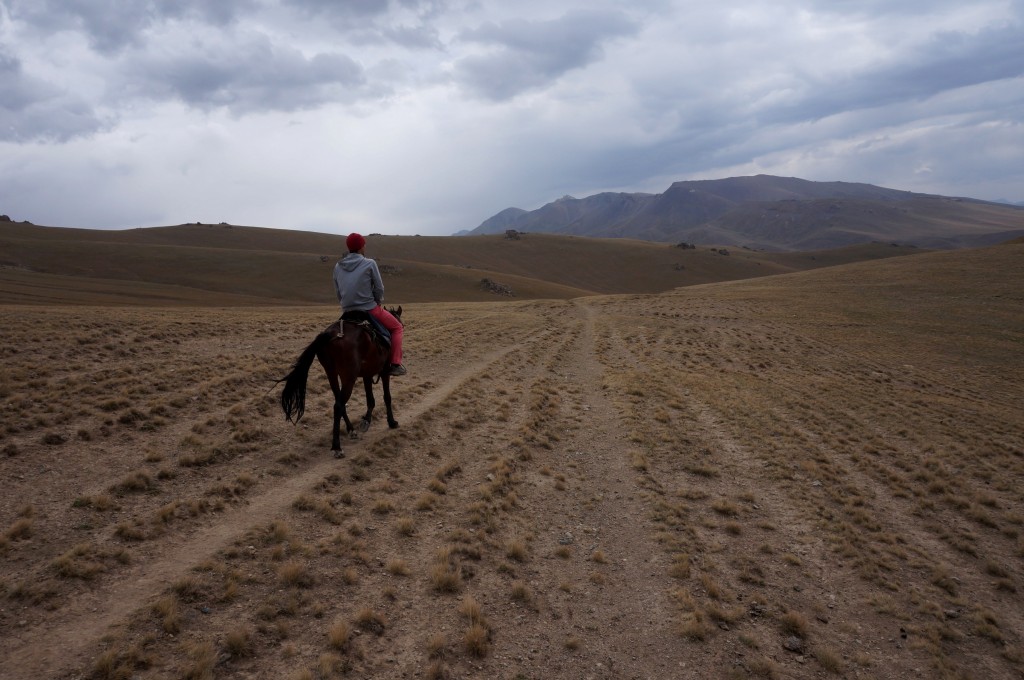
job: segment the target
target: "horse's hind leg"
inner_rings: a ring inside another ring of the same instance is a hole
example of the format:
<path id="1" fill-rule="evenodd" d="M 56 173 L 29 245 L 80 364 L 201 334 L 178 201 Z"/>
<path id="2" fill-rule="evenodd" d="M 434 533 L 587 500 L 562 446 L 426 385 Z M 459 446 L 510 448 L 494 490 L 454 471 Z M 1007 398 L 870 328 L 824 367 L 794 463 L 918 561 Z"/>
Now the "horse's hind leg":
<path id="1" fill-rule="evenodd" d="M 363 378 L 367 408 L 367 412 L 363 417 L 360 426 L 360 430 L 365 433 L 370 427 L 372 420 L 372 413 L 375 407 L 375 400 L 372 387 L 372 378 Z"/>
<path id="2" fill-rule="evenodd" d="M 393 429 L 399 427 L 399 423 L 395 420 L 392 407 L 392 401 L 390 389 L 390 381 L 389 377 L 386 373 L 382 378 L 383 395 L 387 416 L 387 420 L 389 427 Z"/>

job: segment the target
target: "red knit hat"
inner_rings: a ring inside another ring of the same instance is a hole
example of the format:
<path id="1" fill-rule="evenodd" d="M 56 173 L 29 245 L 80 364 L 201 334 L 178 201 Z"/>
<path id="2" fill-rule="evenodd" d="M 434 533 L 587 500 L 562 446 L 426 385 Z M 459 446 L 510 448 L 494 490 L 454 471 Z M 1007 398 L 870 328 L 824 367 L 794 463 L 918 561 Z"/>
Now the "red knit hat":
<path id="1" fill-rule="evenodd" d="M 353 232 L 346 238 L 346 246 L 350 252 L 357 252 L 365 246 L 366 241 L 364 237 L 358 233 Z"/>

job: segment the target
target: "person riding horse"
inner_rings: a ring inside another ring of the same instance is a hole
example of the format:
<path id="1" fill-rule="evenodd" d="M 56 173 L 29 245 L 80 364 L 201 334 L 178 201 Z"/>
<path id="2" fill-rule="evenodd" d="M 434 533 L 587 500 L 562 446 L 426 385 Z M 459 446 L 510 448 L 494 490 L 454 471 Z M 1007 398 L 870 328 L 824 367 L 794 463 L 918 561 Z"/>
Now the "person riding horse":
<path id="1" fill-rule="evenodd" d="M 333 274 L 335 288 L 343 313 L 354 311 L 365 311 L 389 331 L 391 337 L 390 376 L 406 376 L 407 370 L 402 362 L 403 324 L 382 305 L 384 289 L 380 273 L 376 261 L 364 256 L 366 239 L 358 233 L 351 233 L 345 241 L 349 253 L 336 263 Z"/>

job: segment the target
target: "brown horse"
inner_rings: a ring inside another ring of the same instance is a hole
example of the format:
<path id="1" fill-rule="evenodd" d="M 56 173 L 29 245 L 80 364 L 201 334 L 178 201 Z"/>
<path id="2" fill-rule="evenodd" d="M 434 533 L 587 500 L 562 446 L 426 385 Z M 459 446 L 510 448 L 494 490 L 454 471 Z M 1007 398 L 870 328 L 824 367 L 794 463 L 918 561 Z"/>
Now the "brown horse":
<path id="1" fill-rule="evenodd" d="M 375 403 L 372 386 L 375 378 L 381 380 L 389 428 L 395 428 L 399 426 L 393 415 L 390 387 L 390 349 L 377 340 L 362 323 L 348 320 L 347 315 L 330 325 L 313 340 L 296 361 L 290 373 L 279 381 L 285 383 L 281 398 L 282 408 L 288 420 L 297 423 L 304 413 L 307 376 L 314 357 L 318 359 L 325 371 L 335 398 L 333 414 L 332 450 L 337 458 L 343 457 L 340 439 L 340 420 L 344 420 L 349 437 L 356 438 L 355 429 L 346 412 L 346 406 L 357 378 L 362 378 L 365 389 L 367 410 L 360 423 L 360 431 L 365 432 L 370 426 Z M 400 320 L 403 308 L 399 307 L 387 310 Z"/>

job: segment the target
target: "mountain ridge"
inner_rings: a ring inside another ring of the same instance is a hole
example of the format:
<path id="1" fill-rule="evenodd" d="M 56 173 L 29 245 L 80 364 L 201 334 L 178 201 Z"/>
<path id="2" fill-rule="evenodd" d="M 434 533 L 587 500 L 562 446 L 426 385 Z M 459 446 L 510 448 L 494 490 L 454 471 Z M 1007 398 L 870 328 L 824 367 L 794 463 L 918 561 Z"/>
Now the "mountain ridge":
<path id="1" fill-rule="evenodd" d="M 714 180 L 687 180 L 673 182 L 662 194 L 603 192 L 579 199 L 567 195 L 530 212 L 516 207 L 505 209 L 466 233 L 475 235 L 498 233 L 510 230 L 611 238 L 633 238 L 652 241 L 729 245 L 779 251 L 826 249 L 875 241 L 885 241 L 941 249 L 987 245 L 1024 235 L 1024 208 L 967 198 L 916 193 L 862 183 L 810 181 L 798 178 L 758 175 Z"/>

